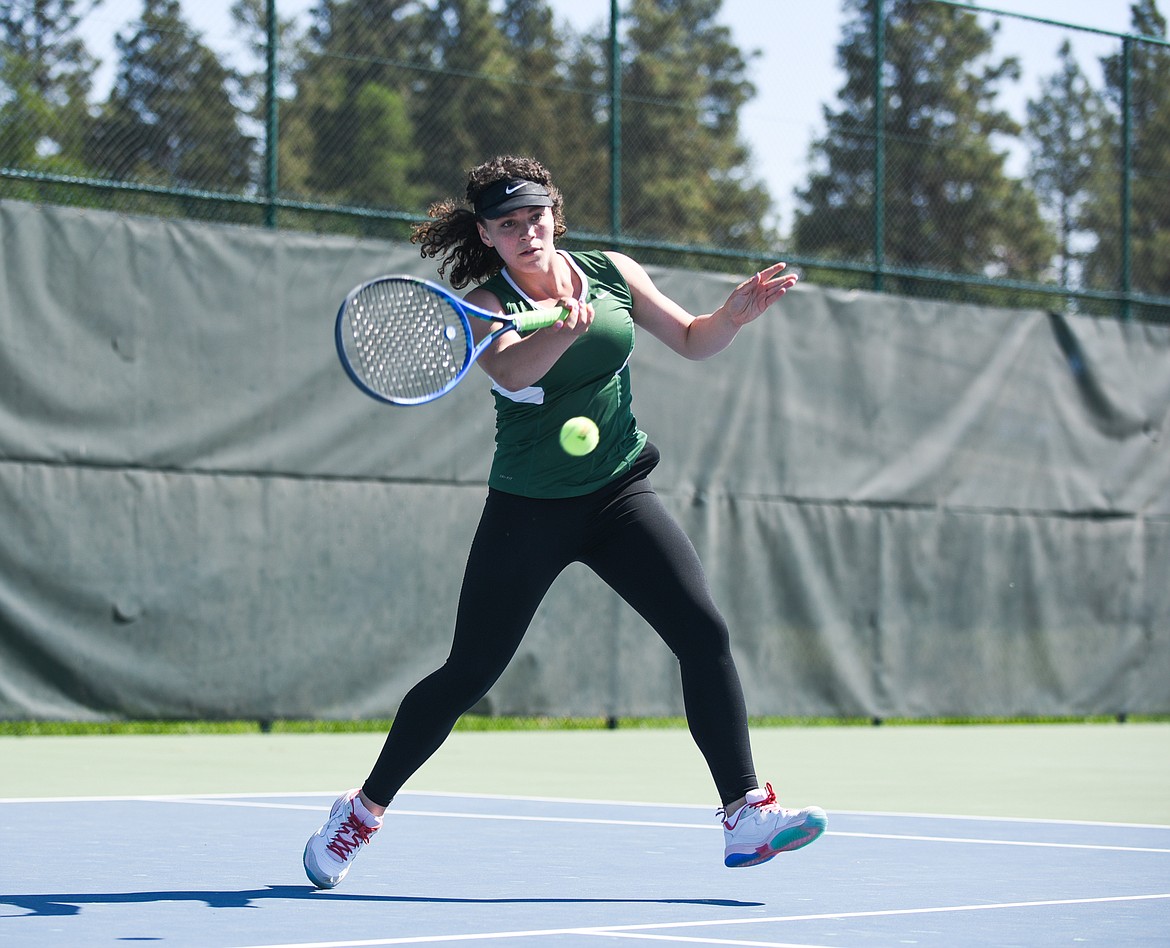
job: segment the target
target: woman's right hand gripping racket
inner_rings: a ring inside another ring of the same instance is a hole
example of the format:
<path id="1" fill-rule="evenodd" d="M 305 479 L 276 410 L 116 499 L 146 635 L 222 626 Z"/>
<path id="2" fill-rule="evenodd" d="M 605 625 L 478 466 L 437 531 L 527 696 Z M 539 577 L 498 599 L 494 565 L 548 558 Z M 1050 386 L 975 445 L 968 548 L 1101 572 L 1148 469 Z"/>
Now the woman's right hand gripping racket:
<path id="1" fill-rule="evenodd" d="M 435 283 L 402 275 L 381 277 L 356 286 L 343 301 L 336 319 L 335 340 L 340 360 L 351 380 L 362 392 L 379 401 L 397 405 L 415 405 L 429 402 L 448 392 L 465 376 L 474 362 L 500 335 L 510 331 L 525 332 L 549 326 L 568 315 L 564 309 L 534 311 L 507 317 L 473 306 Z M 468 317 L 502 324 L 475 345 Z"/>

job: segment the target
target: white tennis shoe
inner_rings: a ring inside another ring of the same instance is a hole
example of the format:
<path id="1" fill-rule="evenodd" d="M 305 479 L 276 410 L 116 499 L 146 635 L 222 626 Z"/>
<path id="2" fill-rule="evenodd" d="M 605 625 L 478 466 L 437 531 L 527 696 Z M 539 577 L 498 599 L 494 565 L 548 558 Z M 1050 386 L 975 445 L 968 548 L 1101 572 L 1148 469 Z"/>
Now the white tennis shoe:
<path id="1" fill-rule="evenodd" d="M 306 843 L 303 858 L 305 871 L 310 881 L 318 888 L 332 888 L 339 884 L 348 872 L 351 865 L 363 845 L 368 844 L 373 835 L 381 827 L 381 819 L 376 826 L 367 826 L 354 811 L 354 800 L 360 791 L 353 788 L 333 803 L 328 819 Z"/>
<path id="2" fill-rule="evenodd" d="M 732 868 L 754 866 L 767 861 L 780 853 L 799 849 L 815 841 L 827 827 L 826 811 L 815 806 L 797 810 L 786 809 L 778 804 L 771 785 L 767 783 L 766 790 L 756 789 L 748 792 L 745 804 L 728 819 L 720 810 L 725 836 L 725 866 Z"/>

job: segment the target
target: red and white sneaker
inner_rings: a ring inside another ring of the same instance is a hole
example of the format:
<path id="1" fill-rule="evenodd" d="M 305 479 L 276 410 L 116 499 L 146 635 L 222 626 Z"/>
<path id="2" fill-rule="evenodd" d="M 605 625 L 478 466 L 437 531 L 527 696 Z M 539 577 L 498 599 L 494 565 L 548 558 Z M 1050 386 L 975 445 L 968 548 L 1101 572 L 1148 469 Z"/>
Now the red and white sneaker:
<path id="1" fill-rule="evenodd" d="M 339 884 L 348 872 L 351 864 L 363 845 L 368 844 L 373 835 L 381 827 L 381 819 L 373 826 L 366 825 L 354 811 L 354 800 L 360 791 L 353 788 L 333 803 L 328 819 L 306 843 L 303 858 L 304 868 L 309 879 L 317 888 L 332 888 Z"/>
<path id="2" fill-rule="evenodd" d="M 732 817 L 722 819 L 725 837 L 725 866 L 732 868 L 754 866 L 767 861 L 780 853 L 799 849 L 815 841 L 827 827 L 827 817 L 824 810 L 815 806 L 797 810 L 786 809 L 778 804 L 771 785 L 767 783 L 766 790 L 756 789 L 748 792 L 746 802 Z"/>

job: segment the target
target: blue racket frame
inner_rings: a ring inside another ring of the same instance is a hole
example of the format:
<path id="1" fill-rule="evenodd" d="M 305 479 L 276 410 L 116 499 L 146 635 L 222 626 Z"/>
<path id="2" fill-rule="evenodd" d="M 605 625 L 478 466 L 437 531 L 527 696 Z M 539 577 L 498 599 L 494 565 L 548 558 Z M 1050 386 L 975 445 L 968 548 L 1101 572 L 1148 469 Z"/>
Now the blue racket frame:
<path id="1" fill-rule="evenodd" d="M 427 404 L 449 392 L 463 379 L 477 359 L 500 336 L 511 331 L 526 332 L 549 326 L 568 315 L 565 309 L 539 310 L 506 316 L 472 305 L 437 283 L 408 275 L 390 275 L 371 279 L 353 288 L 340 306 L 335 323 L 335 345 L 344 370 L 357 389 L 377 401 L 400 406 Z M 475 344 L 470 321 L 471 317 L 501 325 Z"/>

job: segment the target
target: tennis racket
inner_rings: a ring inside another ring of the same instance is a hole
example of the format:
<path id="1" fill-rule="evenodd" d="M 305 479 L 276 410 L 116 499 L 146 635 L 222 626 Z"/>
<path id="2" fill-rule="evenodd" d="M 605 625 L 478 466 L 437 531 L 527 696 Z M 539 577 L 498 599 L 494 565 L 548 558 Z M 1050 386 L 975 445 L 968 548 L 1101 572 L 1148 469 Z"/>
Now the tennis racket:
<path id="1" fill-rule="evenodd" d="M 345 371 L 360 390 L 378 401 L 398 405 L 415 405 L 433 401 L 451 390 L 465 376 L 474 362 L 500 335 L 513 330 L 524 332 L 549 326 L 568 315 L 567 309 L 539 310 L 505 317 L 470 304 L 437 284 L 409 276 L 382 276 L 351 289 L 340 308 L 335 325 L 336 348 Z M 469 317 L 503 324 L 475 345 Z"/>

